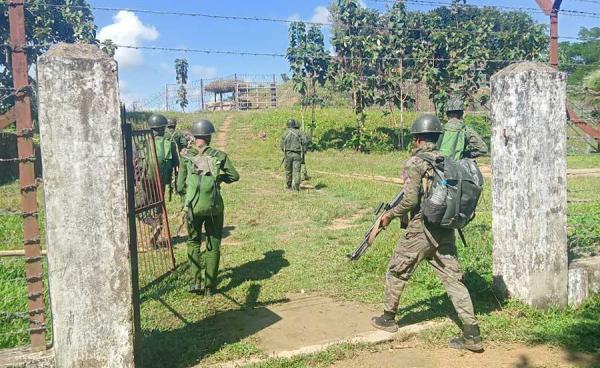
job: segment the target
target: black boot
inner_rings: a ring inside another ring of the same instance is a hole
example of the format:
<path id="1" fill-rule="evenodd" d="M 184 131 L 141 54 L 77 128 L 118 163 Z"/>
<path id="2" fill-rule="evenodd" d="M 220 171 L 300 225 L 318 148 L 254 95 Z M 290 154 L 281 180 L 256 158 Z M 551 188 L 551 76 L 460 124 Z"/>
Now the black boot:
<path id="1" fill-rule="evenodd" d="M 394 333 L 398 331 L 398 327 L 395 320 L 395 313 L 387 311 L 383 311 L 385 312 L 380 316 L 372 317 L 371 322 L 374 327 L 391 333 Z"/>
<path id="2" fill-rule="evenodd" d="M 479 326 L 475 325 L 464 325 L 463 334 L 452 339 L 449 343 L 449 348 L 460 349 L 466 349 L 475 352 L 480 352 L 484 351 L 481 338 Z"/>

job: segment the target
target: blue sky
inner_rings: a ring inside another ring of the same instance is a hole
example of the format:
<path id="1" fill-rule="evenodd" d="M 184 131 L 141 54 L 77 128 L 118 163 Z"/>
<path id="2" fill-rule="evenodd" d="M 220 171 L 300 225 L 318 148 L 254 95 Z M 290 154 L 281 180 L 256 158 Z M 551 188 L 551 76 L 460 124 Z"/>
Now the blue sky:
<path id="1" fill-rule="evenodd" d="M 124 13 L 94 9 L 95 22 L 99 31 L 99 37 L 112 38 L 116 43 L 143 46 L 150 46 L 277 53 L 285 53 L 287 46 L 287 24 L 266 22 L 211 19 L 194 17 L 140 13 Z M 222 55 L 143 50 L 139 51 L 121 49 L 118 54 L 122 98 L 127 101 L 148 99 L 163 92 L 167 83 L 175 83 L 173 60 L 179 57 L 185 57 L 190 65 L 189 79 L 194 80 L 234 74 L 280 74 L 288 71 L 286 59 L 275 57 Z M 221 15 L 252 16 L 326 22 L 328 0 L 186 0 L 181 1 L 147 0 L 90 0 L 92 6 L 101 7 L 190 12 Z M 580 27 L 600 26 L 600 18 L 577 17 L 564 14 L 560 20 L 560 36 L 576 36 Z M 469 0 L 469 4 L 537 8 L 535 0 Z M 579 0 L 564 0 L 561 8 L 600 13 L 600 4 Z M 368 0 L 362 0 L 365 6 L 383 10 L 385 3 Z M 544 14 L 532 14 L 537 21 L 547 23 L 548 19 Z M 427 10 L 433 7 L 409 5 L 412 10 Z"/>

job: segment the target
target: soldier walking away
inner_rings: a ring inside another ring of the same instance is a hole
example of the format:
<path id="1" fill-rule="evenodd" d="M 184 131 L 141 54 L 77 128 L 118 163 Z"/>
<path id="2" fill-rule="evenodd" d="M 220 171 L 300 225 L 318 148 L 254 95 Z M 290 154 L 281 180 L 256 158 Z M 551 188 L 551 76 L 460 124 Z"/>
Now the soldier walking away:
<path id="1" fill-rule="evenodd" d="M 439 150 L 442 155 L 446 157 L 450 157 L 456 160 L 464 158 L 476 158 L 484 155 L 488 153 L 488 148 L 485 142 L 477 132 L 465 124 L 463 119 L 464 113 L 464 102 L 461 98 L 453 97 L 446 103 L 446 114 L 449 121 L 443 126 L 444 132 L 439 145 Z"/>
<path id="2" fill-rule="evenodd" d="M 226 153 L 210 147 L 211 136 L 215 131 L 213 124 L 206 119 L 192 123 L 191 130 L 194 140 L 188 147 L 181 152 L 181 161 L 177 181 L 178 194 L 182 195 L 182 200 L 186 216 L 188 231 L 187 253 L 193 278 L 189 291 L 197 293 L 203 291 L 207 297 L 216 291 L 224 216 L 224 204 L 220 189 L 221 183 L 232 183 L 239 180 L 239 175 Z M 201 251 L 201 236 L 203 226 L 205 231 L 205 251 Z"/>
<path id="3" fill-rule="evenodd" d="M 303 134 L 300 132 L 298 123 L 293 118 L 287 121 L 287 129 L 281 137 L 280 143 L 280 147 L 283 153 L 284 153 L 283 162 L 285 170 L 285 181 L 286 189 L 300 191 L 302 157 L 305 150 L 306 143 Z"/>
<path id="4" fill-rule="evenodd" d="M 430 163 L 442 158 L 435 146 L 443 129 L 439 119 L 433 115 L 422 115 L 416 119 L 412 125 L 413 147 L 412 156 L 406 163 L 403 171 L 404 187 L 404 196 L 400 203 L 391 209 L 382 216 L 381 227 L 387 227 L 392 219 L 400 218 L 403 226 L 406 230 L 404 235 L 398 242 L 389 262 L 387 270 L 383 314 L 372 318 L 373 327 L 395 333 L 398 329 L 395 319 L 401 295 L 406 284 L 421 261 L 426 260 L 433 267 L 447 292 L 462 323 L 463 334 L 451 340 L 449 346 L 453 348 L 479 351 L 483 350 L 478 324 L 469 293 L 462 280 L 462 274 L 458 263 L 454 229 L 448 229 L 430 224 L 424 220 L 421 206 L 434 179 L 434 169 Z"/>
<path id="5" fill-rule="evenodd" d="M 176 144 L 178 151 L 179 152 L 188 146 L 189 140 L 183 132 L 176 130 L 177 124 L 177 118 L 170 118 L 166 121 L 168 121 L 165 136 Z"/>
<path id="6" fill-rule="evenodd" d="M 172 189 L 171 183 L 174 169 L 179 165 L 179 162 L 176 145 L 170 139 L 165 136 L 165 131 L 168 123 L 166 118 L 160 114 L 152 114 L 148 121 L 148 126 L 152 131 L 154 136 L 157 159 L 157 162 L 159 170 L 162 193 L 165 194 L 166 185 L 169 185 L 170 192 Z"/>

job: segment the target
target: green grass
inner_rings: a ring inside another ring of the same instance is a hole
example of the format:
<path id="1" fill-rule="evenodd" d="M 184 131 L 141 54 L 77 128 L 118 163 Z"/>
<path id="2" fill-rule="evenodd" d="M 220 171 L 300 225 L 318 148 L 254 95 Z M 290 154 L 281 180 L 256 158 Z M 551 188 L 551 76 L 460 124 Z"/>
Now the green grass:
<path id="1" fill-rule="evenodd" d="M 145 357 L 150 366 L 186 366 L 262 355 L 251 335 L 265 325 L 238 335 L 222 322 L 236 317 L 240 310 L 255 308 L 285 300 L 287 294 L 301 291 L 376 304 L 381 303 L 384 283 L 383 279 L 388 258 L 402 231 L 395 224 L 379 238 L 376 244 L 359 262 L 349 263 L 345 257 L 356 245 L 372 219 L 370 211 L 378 202 L 392 198 L 400 186 L 388 183 L 349 178 L 331 174 L 354 174 L 398 177 L 407 154 L 403 152 L 364 154 L 347 151 L 328 150 L 309 154 L 308 163 L 314 189 L 295 194 L 284 191 L 278 141 L 285 121 L 295 111 L 233 113 L 234 121 L 226 149 L 242 176 L 241 182 L 223 188 L 226 204 L 226 224 L 235 227 L 224 244 L 220 288 L 224 294 L 205 299 L 189 295 L 185 290 L 188 276 L 184 265 L 143 303 L 142 312 L 146 338 Z M 469 247 L 458 244 L 461 262 L 487 341 L 519 341 L 562 345 L 575 350 L 594 351 L 600 347 L 600 341 L 589 333 L 600 326 L 600 318 L 595 312 L 600 306 L 600 298 L 593 299 L 578 310 L 539 312 L 513 301 L 499 301 L 491 290 L 492 274 L 491 201 L 489 184 L 483 196 L 478 217 L 466 230 Z M 452 306 L 432 270 L 425 266 L 418 269 L 408 286 L 402 300 L 401 322 L 412 323 L 454 315 Z M 598 222 L 582 220 L 581 216 L 595 219 L 599 212 L 597 192 L 600 188 L 596 178 L 569 178 L 569 198 L 580 200 L 569 204 L 570 239 L 584 238 L 589 250 L 598 247 Z M 327 229 L 335 218 L 354 217 L 355 227 L 338 230 Z M 270 361 L 261 366 L 314 366 L 320 363 L 298 360 Z M 428 334 L 426 340 L 438 343 L 457 330 L 455 325 Z M 595 156 L 570 159 L 569 165 L 593 167 L 599 162 Z M 184 248 L 180 246 L 177 251 L 179 260 L 184 260 Z"/>
<path id="2" fill-rule="evenodd" d="M 176 252 L 179 268 L 161 282 L 146 288 L 142 294 L 142 325 L 145 338 L 143 359 L 147 367 L 182 367 L 264 355 L 252 335 L 269 324 L 250 324 L 243 329 L 231 328 L 231 321 L 240 320 L 241 312 L 285 301 L 288 294 L 302 291 L 373 304 L 381 304 L 387 260 L 402 231 L 396 223 L 382 234 L 375 245 L 359 262 L 349 263 L 344 256 L 355 248 L 372 220 L 371 211 L 377 203 L 391 199 L 399 189 L 398 185 L 356 177 L 351 174 L 397 177 L 408 154 L 404 152 L 364 154 L 346 150 L 327 150 L 309 153 L 307 160 L 314 188 L 295 194 L 284 191 L 278 140 L 287 118 L 300 116 L 298 110 L 275 110 L 266 112 L 229 113 L 225 112 L 192 115 L 178 114 L 181 130 L 195 119 L 208 117 L 219 127 L 227 114 L 234 116 L 226 150 L 243 177 L 239 183 L 223 186 L 228 234 L 223 245 L 219 288 L 221 293 L 208 299 L 188 294 L 187 287 L 189 280 L 184 243 L 177 243 Z M 517 302 L 498 300 L 491 290 L 492 273 L 491 202 L 489 184 L 484 193 L 477 218 L 466 230 L 469 246 L 457 245 L 467 285 L 471 292 L 486 340 L 557 344 L 575 350 L 596 352 L 600 345 L 596 332 L 600 327 L 600 298 L 595 298 L 579 309 L 536 311 Z M 600 184 L 597 178 L 569 177 L 569 236 L 572 256 L 595 253 L 599 247 Z M 453 309 L 433 271 L 425 265 L 419 268 L 407 287 L 402 300 L 401 320 L 406 324 L 454 315 Z M 258 367 L 325 366 L 338 359 L 350 356 L 365 347 L 340 346 L 308 358 L 270 361 Z M 353 125 L 351 113 L 338 109 L 325 109 L 318 112 L 319 123 L 314 136 Z M 13 239 L 11 247 L 20 247 L 19 228 L 21 219 L 0 216 L 0 236 Z M 600 159 L 598 155 L 568 157 L 569 168 L 600 167 Z M 0 197 L 1 208 L 18 208 L 18 191 L 15 183 L 0 190 L 12 190 L 10 195 Z M 426 340 L 437 344 L 458 329 L 452 325 L 428 333 Z M 336 218 L 350 218 L 355 226 L 337 230 L 328 228 Z M 174 200 L 168 203 L 173 234 L 180 223 L 175 218 L 179 204 Z M 389 121 L 371 113 L 366 126 L 372 130 Z M 0 346 L 9 347 L 19 343 L 12 341 Z M 0 329 L 11 327 L 0 321 Z M 4 287 L 0 273 L 0 291 Z"/>

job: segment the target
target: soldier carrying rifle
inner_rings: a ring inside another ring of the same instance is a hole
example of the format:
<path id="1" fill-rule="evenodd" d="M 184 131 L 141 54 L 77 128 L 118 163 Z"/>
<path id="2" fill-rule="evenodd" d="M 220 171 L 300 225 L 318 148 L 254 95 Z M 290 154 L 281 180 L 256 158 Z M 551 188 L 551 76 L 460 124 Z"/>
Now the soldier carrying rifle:
<path id="1" fill-rule="evenodd" d="M 463 334 L 451 340 L 449 346 L 453 348 L 483 351 L 479 328 L 469 293 L 462 280 L 462 274 L 459 266 L 455 241 L 455 228 L 461 229 L 469 219 L 458 224 L 442 225 L 429 221 L 426 209 L 430 209 L 435 198 L 429 196 L 431 191 L 435 192 L 435 176 L 443 176 L 437 165 L 443 165 L 444 159 L 435 146 L 443 129 L 439 119 L 433 115 L 424 115 L 417 118 L 411 128 L 414 144 L 412 156 L 406 163 L 403 171 L 404 187 L 400 201 L 384 213 L 378 221 L 377 226 L 385 229 L 393 219 L 400 218 L 406 232 L 398 242 L 389 262 L 386 277 L 384 308 L 384 314 L 372 318 L 373 327 L 395 333 L 398 329 L 395 319 L 403 289 L 421 261 L 427 260 L 434 269 L 441 280 L 462 322 Z M 477 180 L 475 192 L 483 185 L 482 178 Z M 479 193 L 475 193 L 473 211 L 479 197 Z M 455 161 L 447 161 L 445 165 L 455 167 Z"/>

